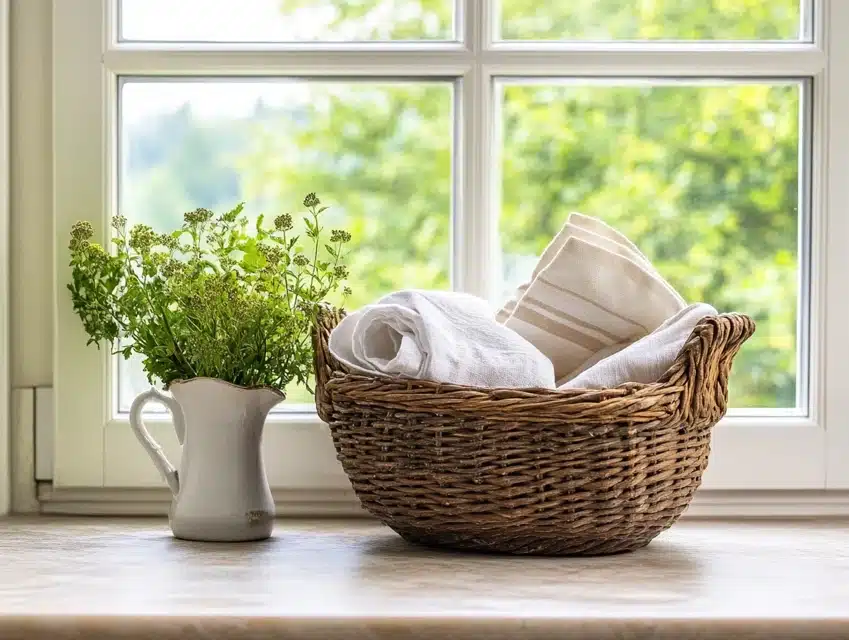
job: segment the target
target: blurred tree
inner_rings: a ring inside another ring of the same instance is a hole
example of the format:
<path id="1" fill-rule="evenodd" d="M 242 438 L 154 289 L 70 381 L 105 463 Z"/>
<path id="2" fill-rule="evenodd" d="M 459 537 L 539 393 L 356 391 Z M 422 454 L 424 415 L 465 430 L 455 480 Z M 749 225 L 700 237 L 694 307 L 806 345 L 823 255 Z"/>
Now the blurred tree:
<path id="1" fill-rule="evenodd" d="M 751 314 L 758 321 L 758 332 L 736 360 L 731 386 L 733 407 L 793 407 L 796 401 L 796 316 L 798 296 L 799 109 L 802 89 L 797 83 L 549 83 L 541 84 L 504 83 L 501 90 L 504 147 L 501 224 L 505 291 L 523 276 L 572 209 L 603 218 L 634 239 L 685 298 Z M 351 268 L 356 280 L 351 306 L 358 306 L 393 288 L 448 286 L 452 148 L 450 83 L 424 82 L 310 83 L 308 105 L 288 108 L 259 102 L 251 117 L 199 123 L 189 108 L 161 116 L 130 133 L 130 153 L 125 160 L 122 205 L 129 216 L 162 225 L 174 223 L 185 209 L 197 206 L 224 207 L 244 198 L 254 209 L 290 209 L 307 189 L 316 191 L 333 206 L 332 215 L 355 235 Z M 555 3 L 544 0 L 503 0 L 505 38 L 793 38 L 799 29 L 799 0 L 650 0 Z M 334 3 L 338 21 L 356 25 L 363 37 L 417 37 L 425 25 L 450 25 L 451 7 L 443 0 L 281 0 L 284 11 Z"/>

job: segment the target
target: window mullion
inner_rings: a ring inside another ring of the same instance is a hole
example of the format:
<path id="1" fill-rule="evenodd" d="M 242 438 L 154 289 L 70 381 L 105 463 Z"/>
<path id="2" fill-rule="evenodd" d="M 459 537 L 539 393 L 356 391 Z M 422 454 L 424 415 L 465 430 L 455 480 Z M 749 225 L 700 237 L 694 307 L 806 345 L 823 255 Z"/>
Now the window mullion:
<path id="1" fill-rule="evenodd" d="M 365 77 L 388 76 L 444 77 L 459 76 L 467 71 L 471 63 L 470 55 L 463 50 L 377 51 L 304 50 L 299 51 L 185 51 L 131 48 L 119 48 L 106 51 L 103 56 L 104 66 L 117 75 L 225 76 L 265 77 L 270 76 L 326 76 Z"/>
<path id="2" fill-rule="evenodd" d="M 465 41 L 472 58 L 472 65 L 461 81 L 461 98 L 456 115 L 459 119 L 457 141 L 457 197 L 454 209 L 454 289 L 489 298 L 495 272 L 495 214 L 489 194 L 492 164 L 492 109 L 491 80 L 479 60 L 487 39 L 486 10 L 478 0 L 464 0 Z"/>
<path id="3" fill-rule="evenodd" d="M 802 77 L 815 75 L 825 68 L 826 54 L 819 46 L 810 44 L 776 45 L 762 46 L 755 44 L 748 44 L 737 47 L 694 47 L 686 44 L 669 46 L 647 45 L 560 46 L 543 43 L 497 44 L 481 54 L 482 62 L 490 67 L 494 75 L 598 77 L 745 77 Z"/>
<path id="4" fill-rule="evenodd" d="M 825 3 L 817 0 L 800 0 L 800 11 L 801 9 L 799 35 L 800 39 L 807 42 L 821 43 L 821 34 L 817 32 L 821 30 L 822 18 L 822 10 Z"/>

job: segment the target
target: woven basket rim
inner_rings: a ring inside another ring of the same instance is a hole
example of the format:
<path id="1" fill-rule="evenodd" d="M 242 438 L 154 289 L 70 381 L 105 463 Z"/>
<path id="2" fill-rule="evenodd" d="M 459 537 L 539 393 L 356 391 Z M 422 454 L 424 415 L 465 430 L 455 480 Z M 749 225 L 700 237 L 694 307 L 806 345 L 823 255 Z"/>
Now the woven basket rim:
<path id="1" fill-rule="evenodd" d="M 314 337 L 316 372 L 316 406 L 321 418 L 329 421 L 334 400 L 363 401 L 389 409 L 423 414 L 483 415 L 496 422 L 513 422 L 518 419 L 541 424 L 561 423 L 566 419 L 601 425 L 614 417 L 640 423 L 652 412 L 672 413 L 681 405 L 687 405 L 684 415 L 710 419 L 725 412 L 727 396 L 727 375 L 733 359 L 740 347 L 754 332 L 755 326 L 750 317 L 737 313 L 727 313 L 703 318 L 696 326 L 676 359 L 661 379 L 653 383 L 629 383 L 605 389 L 520 389 L 488 388 L 440 383 L 432 381 L 348 372 L 329 352 L 328 337 L 344 312 L 329 308 L 320 316 Z"/>
<path id="2" fill-rule="evenodd" d="M 484 394 L 494 401 L 500 399 L 511 400 L 553 395 L 559 398 L 581 398 L 587 402 L 599 401 L 620 393 L 630 395 L 643 390 L 654 390 L 660 387 L 669 387 L 670 373 L 685 363 L 689 353 L 700 345 L 702 334 L 726 319 L 740 321 L 749 329 L 744 339 L 748 339 L 754 332 L 755 323 L 749 316 L 736 312 L 727 312 L 704 317 L 696 325 L 670 367 L 658 381 L 650 383 L 627 382 L 616 386 L 599 389 L 591 388 L 552 389 L 541 387 L 486 387 L 438 382 L 433 380 L 389 375 L 377 373 L 371 374 L 350 371 L 344 364 L 338 361 L 333 362 L 333 375 L 327 383 L 337 387 L 339 383 L 375 382 L 382 385 L 389 384 L 403 384 L 408 391 L 425 390 L 430 393 L 436 392 L 442 394 L 476 392 Z M 340 318 L 344 316 L 346 311 L 339 309 L 332 309 Z"/>

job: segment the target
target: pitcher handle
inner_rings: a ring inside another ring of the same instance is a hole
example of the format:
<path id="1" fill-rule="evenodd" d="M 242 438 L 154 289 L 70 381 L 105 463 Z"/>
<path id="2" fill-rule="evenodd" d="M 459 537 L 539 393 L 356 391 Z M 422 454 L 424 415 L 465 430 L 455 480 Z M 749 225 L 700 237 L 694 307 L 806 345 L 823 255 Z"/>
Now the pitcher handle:
<path id="1" fill-rule="evenodd" d="M 178 472 L 165 455 L 161 447 L 152 437 L 147 430 L 142 417 L 144 406 L 152 400 L 160 400 L 172 414 L 174 426 L 179 442 L 183 445 L 185 434 L 185 426 L 184 417 L 179 403 L 170 395 L 164 393 L 155 388 L 151 388 L 137 396 L 132 403 L 129 416 L 129 422 L 138 439 L 167 483 L 173 494 L 177 495 L 179 491 L 179 485 Z"/>

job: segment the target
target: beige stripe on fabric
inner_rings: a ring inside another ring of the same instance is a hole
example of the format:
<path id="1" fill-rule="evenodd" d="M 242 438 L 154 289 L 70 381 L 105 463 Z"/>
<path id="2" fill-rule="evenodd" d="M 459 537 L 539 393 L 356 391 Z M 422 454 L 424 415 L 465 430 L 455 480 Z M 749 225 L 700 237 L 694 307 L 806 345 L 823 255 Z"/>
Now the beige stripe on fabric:
<path id="1" fill-rule="evenodd" d="M 512 299 L 507 301 L 501 309 L 497 312 L 496 317 L 496 321 L 503 323 L 507 321 L 518 303 L 516 299 Z"/>
<path id="2" fill-rule="evenodd" d="M 560 309 L 551 306 L 543 302 L 536 298 L 525 297 L 522 302 L 528 302 L 552 315 L 556 316 L 568 322 L 590 330 L 607 338 L 613 343 L 624 342 L 627 338 L 609 332 L 596 325 L 578 318 Z"/>
<path id="3" fill-rule="evenodd" d="M 608 343 L 603 342 L 578 330 L 574 329 L 525 307 L 518 307 L 512 317 L 534 326 L 543 331 L 552 335 L 573 343 L 578 344 L 592 352 L 596 351 L 608 345 Z"/>
<path id="4" fill-rule="evenodd" d="M 589 304 L 613 316 L 631 324 L 641 329 L 646 333 L 650 332 L 649 328 L 638 322 L 606 308 L 594 301 L 569 289 L 556 284 L 544 278 L 540 275 L 538 279 L 547 285 L 557 290 L 580 299 Z"/>

